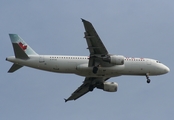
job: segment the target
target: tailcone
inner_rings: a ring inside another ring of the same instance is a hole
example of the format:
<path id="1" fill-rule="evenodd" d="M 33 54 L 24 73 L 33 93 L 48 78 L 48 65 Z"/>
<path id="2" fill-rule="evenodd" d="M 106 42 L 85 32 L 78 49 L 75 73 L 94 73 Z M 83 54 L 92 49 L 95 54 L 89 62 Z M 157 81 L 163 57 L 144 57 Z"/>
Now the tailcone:
<path id="1" fill-rule="evenodd" d="M 15 56 L 9 56 L 11 57 L 8 57 L 4 60 L 8 61 L 13 62 L 16 60 Z"/>

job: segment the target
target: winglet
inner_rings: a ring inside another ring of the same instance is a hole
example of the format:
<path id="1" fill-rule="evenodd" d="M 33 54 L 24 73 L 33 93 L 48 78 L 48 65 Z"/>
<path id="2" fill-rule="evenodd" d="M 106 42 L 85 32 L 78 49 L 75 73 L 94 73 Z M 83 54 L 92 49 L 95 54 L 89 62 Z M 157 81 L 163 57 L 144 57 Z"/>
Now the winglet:
<path id="1" fill-rule="evenodd" d="M 81 19 L 83 23 L 85 21 L 82 17 Z"/>
<path id="2" fill-rule="evenodd" d="M 90 22 L 86 20 L 82 18 L 81 18 L 82 22 Z"/>

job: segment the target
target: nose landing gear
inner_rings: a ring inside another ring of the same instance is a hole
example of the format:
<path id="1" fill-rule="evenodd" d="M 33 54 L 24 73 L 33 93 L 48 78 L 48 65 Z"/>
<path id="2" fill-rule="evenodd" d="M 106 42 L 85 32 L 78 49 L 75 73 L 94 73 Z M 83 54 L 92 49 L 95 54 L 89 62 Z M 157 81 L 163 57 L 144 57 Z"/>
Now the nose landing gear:
<path id="1" fill-rule="evenodd" d="M 149 74 L 147 72 L 146 75 L 147 82 L 148 84 L 152 81 L 149 79 Z"/>

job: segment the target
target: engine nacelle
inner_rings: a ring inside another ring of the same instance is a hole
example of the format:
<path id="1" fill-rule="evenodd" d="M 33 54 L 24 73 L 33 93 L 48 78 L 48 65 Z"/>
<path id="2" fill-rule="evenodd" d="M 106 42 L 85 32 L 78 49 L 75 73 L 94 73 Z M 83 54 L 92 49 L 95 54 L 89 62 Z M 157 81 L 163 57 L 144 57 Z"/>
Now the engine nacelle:
<path id="1" fill-rule="evenodd" d="M 111 56 L 110 57 L 110 63 L 118 65 L 123 65 L 124 63 L 124 56 L 113 55 Z"/>
<path id="2" fill-rule="evenodd" d="M 116 92 L 118 88 L 118 84 L 115 82 L 105 82 L 101 85 L 98 85 L 97 88 L 102 89 L 105 91 L 110 92 Z"/>
<path id="3" fill-rule="evenodd" d="M 104 82 L 104 86 L 103 90 L 109 92 L 116 92 L 118 88 L 118 84 L 115 82 Z"/>
<path id="4" fill-rule="evenodd" d="M 105 58 L 103 58 L 103 60 L 112 64 L 119 65 L 123 65 L 124 63 L 124 56 L 118 55 L 110 55 L 109 57 Z"/>

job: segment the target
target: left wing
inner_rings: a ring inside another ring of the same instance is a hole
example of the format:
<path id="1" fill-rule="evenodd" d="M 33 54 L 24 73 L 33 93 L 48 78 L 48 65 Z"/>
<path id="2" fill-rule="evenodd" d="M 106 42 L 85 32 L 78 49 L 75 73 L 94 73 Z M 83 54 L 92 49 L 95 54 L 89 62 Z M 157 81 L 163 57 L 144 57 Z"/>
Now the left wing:
<path id="1" fill-rule="evenodd" d="M 83 19 L 82 18 L 83 25 L 84 23 L 85 33 L 84 32 L 85 36 L 88 46 L 89 52 L 90 50 L 90 55 L 107 55 L 108 53 L 108 52 L 101 40 L 94 28 L 92 24 L 90 22 Z"/>
<path id="2" fill-rule="evenodd" d="M 71 96 L 67 99 L 65 99 L 65 103 L 66 102 L 70 100 L 75 100 L 82 96 L 90 91 L 94 91 L 93 90 L 96 86 L 97 88 L 96 83 L 101 84 L 108 79 L 110 78 L 102 78 L 90 77 L 86 77 L 83 83 L 78 89 L 73 92 Z"/>
<path id="3" fill-rule="evenodd" d="M 90 56 L 88 66 L 91 67 L 97 66 L 99 65 L 107 67 L 112 66 L 110 63 L 104 61 L 103 59 L 108 57 L 108 52 L 106 48 L 101 40 L 93 26 L 90 22 L 83 19 L 82 18 L 83 25 L 84 23 L 85 33 L 84 32 L 85 36 L 88 47 L 90 54 Z"/>

